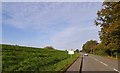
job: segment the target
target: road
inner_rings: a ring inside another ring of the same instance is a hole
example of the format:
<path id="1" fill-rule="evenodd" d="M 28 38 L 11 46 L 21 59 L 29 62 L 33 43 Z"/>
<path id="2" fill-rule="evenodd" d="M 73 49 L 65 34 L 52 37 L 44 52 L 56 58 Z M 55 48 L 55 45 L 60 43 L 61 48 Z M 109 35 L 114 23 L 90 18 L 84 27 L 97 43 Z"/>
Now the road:
<path id="1" fill-rule="evenodd" d="M 82 73 L 95 73 L 93 72 L 98 73 L 120 73 L 120 70 L 118 68 L 118 60 L 113 59 L 99 56 L 95 55 L 88 54 L 90 55 L 88 56 L 84 56 L 83 54 L 83 60 L 82 65 L 81 69 L 82 67 L 81 71 L 82 69 Z M 73 68 L 73 71 L 76 71 L 74 70 L 79 68 L 76 66 L 74 66 L 71 70 L 71 72 Z M 81 60 L 80 62 L 76 61 L 76 65 L 81 65 Z M 79 72 L 81 72 L 80 70 Z M 70 71 L 70 68 L 69 69 Z"/>
<path id="2" fill-rule="evenodd" d="M 68 69 L 66 72 L 67 73 L 79 73 L 80 68 L 81 64 L 81 57 L 79 57 Z"/>

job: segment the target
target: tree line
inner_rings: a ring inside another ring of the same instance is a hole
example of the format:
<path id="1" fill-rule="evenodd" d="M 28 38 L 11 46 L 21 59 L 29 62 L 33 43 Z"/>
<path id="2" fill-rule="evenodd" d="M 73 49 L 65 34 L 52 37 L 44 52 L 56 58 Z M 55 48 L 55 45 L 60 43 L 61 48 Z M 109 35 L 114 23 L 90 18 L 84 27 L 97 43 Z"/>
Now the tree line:
<path id="1" fill-rule="evenodd" d="M 92 53 L 101 55 L 105 55 L 115 57 L 120 56 L 120 1 L 118 2 L 103 2 L 103 8 L 97 12 L 97 17 L 95 21 L 95 25 L 100 27 L 102 29 L 99 32 L 99 37 L 101 42 L 99 44 L 97 41 L 93 40 L 87 41 L 83 46 L 83 50 L 81 50 L 88 53 Z"/>

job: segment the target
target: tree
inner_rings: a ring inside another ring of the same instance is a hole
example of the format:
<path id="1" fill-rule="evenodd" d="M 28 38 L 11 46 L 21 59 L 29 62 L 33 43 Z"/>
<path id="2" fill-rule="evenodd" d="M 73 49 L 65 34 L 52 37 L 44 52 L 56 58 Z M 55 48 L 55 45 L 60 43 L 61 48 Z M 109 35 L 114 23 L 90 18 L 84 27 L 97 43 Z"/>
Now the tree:
<path id="1" fill-rule="evenodd" d="M 91 41 L 87 41 L 84 45 L 83 43 L 83 51 L 87 52 L 88 53 L 94 53 L 94 47 L 98 44 L 97 41 L 93 40 L 89 40 Z"/>
<path id="2" fill-rule="evenodd" d="M 80 52 L 79 49 L 74 50 L 78 53 Z"/>
<path id="3" fill-rule="evenodd" d="M 94 54 L 101 55 L 107 55 L 108 53 L 105 45 L 101 43 L 97 44 L 94 48 Z"/>
<path id="4" fill-rule="evenodd" d="M 45 49 L 55 49 L 51 46 L 46 46 Z"/>
<path id="5" fill-rule="evenodd" d="M 97 12 L 98 17 L 96 18 L 95 23 L 98 27 L 98 24 L 101 28 L 101 30 L 99 34 L 100 36 L 101 43 L 105 45 L 107 50 L 108 48 L 109 50 L 109 52 L 114 52 L 112 51 L 116 52 L 115 50 L 117 50 L 118 53 L 118 50 L 120 50 L 120 42 L 119 44 L 120 40 L 120 1 L 118 2 L 103 2 L 103 9 L 101 9 L 101 10 Z"/>

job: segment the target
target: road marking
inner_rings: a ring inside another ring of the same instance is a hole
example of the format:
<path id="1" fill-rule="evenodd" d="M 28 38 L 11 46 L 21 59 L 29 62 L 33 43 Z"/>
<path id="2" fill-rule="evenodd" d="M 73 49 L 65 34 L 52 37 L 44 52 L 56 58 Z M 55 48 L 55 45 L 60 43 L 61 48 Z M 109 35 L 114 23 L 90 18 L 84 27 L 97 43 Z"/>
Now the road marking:
<path id="1" fill-rule="evenodd" d="M 94 57 L 95 60 L 101 63 L 106 66 L 108 66 L 108 65 L 101 61 L 95 58 Z"/>
<path id="2" fill-rule="evenodd" d="M 118 70 L 114 68 L 113 70 L 114 70 L 120 73 L 120 71 L 118 71 Z"/>
<path id="3" fill-rule="evenodd" d="M 97 61 L 105 65 L 106 66 L 108 66 L 108 65 L 101 61 L 93 57 L 90 57 Z M 114 68 L 113 69 L 113 70 L 119 73 L 120 73 L 120 71 Z M 113 68 L 111 67 L 109 65 L 109 68 Z"/>
<path id="4" fill-rule="evenodd" d="M 98 59 L 94 59 L 97 61 L 98 61 Z"/>
<path id="5" fill-rule="evenodd" d="M 108 66 L 108 65 L 100 61 L 100 63 L 101 63 L 106 66 Z"/>

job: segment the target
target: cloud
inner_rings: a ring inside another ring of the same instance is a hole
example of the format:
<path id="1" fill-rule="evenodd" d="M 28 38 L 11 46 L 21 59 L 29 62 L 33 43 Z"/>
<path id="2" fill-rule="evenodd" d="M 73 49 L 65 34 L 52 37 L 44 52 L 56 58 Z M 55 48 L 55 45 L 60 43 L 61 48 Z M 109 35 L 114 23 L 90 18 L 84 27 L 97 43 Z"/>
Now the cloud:
<path id="1" fill-rule="evenodd" d="M 3 14 L 2 12 L 3 19 L 3 23 L 4 25 L 8 25 L 18 29 L 28 31 L 28 30 L 35 31 L 40 35 L 36 37 L 47 37 L 43 39 L 49 40 L 51 40 L 41 44 L 47 45 L 45 44 L 51 44 L 57 47 L 62 48 L 80 48 L 80 45 L 78 44 L 83 44 L 86 40 L 94 38 L 96 39 L 99 38 L 93 35 L 97 35 L 98 28 L 94 27 L 94 20 L 96 15 L 96 11 L 100 9 L 101 7 L 101 3 L 80 2 L 76 2 L 70 3 L 64 2 L 58 3 L 60 2 L 30 2 L 32 3 L 27 2 L 23 3 L 24 2 L 15 2 L 13 3 L 3 3 Z"/>
<path id="2" fill-rule="evenodd" d="M 105 0 L 2 0 L 2 2 L 103 2 Z M 120 0 L 116 0 L 114 1 L 118 1 Z M 109 0 L 108 1 L 109 3 Z"/>
<path id="3" fill-rule="evenodd" d="M 99 35 L 95 32 L 98 32 L 98 29 L 92 26 L 88 27 L 82 27 L 84 28 L 76 27 L 70 27 L 54 35 L 52 38 L 53 41 L 56 46 L 62 49 L 66 48 L 67 49 L 74 49 L 78 48 L 80 49 L 83 47 L 81 47 L 83 43 L 87 42 L 86 41 L 91 39 L 98 40 L 96 36 L 97 35 Z"/>
<path id="4" fill-rule="evenodd" d="M 87 13 L 88 11 L 88 9 L 83 9 L 87 7 L 83 6 L 85 5 L 85 3 L 81 4 L 83 3 L 3 3 L 3 13 L 6 13 L 2 16 L 4 17 L 5 14 L 10 17 L 6 20 L 6 19 L 7 18 L 3 19 L 3 23 L 5 24 L 9 24 L 17 28 L 24 29 L 30 29 L 44 31 L 46 30 L 43 30 L 49 28 L 51 30 L 55 30 L 49 27 L 60 26 L 61 24 L 59 25 L 60 22 L 67 23 L 63 25 L 70 24 L 74 24 L 74 25 L 78 23 L 79 23 L 85 19 L 87 18 L 85 17 L 84 17 L 82 13 Z M 91 10 L 89 14 L 85 14 L 89 16 L 92 12 Z M 92 4 L 88 3 L 86 4 L 90 5 Z M 79 8 L 84 7 L 81 9 Z M 60 27 L 59 27 L 59 28 L 63 29 Z M 89 6 L 88 7 L 89 9 Z"/>

